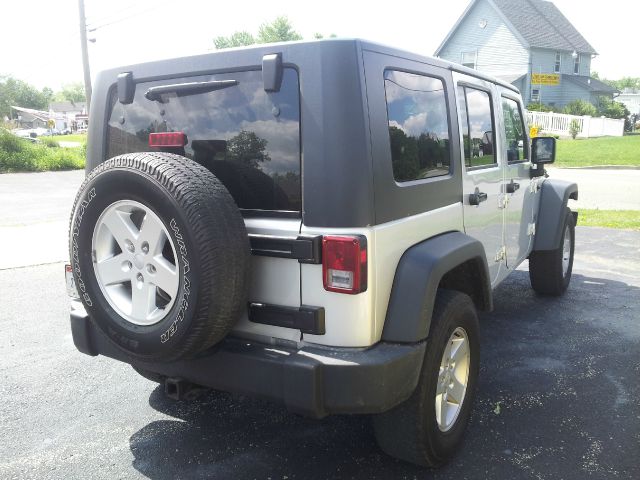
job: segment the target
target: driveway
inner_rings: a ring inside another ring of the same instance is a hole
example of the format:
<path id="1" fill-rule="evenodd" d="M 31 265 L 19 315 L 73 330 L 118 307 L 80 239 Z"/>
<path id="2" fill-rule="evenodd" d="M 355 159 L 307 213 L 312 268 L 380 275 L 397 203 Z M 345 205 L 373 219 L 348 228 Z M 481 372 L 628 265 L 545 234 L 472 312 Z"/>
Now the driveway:
<path id="1" fill-rule="evenodd" d="M 463 450 L 448 467 L 435 471 L 424 470 L 390 459 L 376 448 L 368 417 L 344 416 L 315 421 L 291 414 L 279 406 L 255 399 L 207 391 L 192 401 L 174 402 L 165 399 L 160 388 L 135 374 L 127 365 L 78 353 L 72 344 L 61 262 L 68 257 L 66 242 L 68 215 L 84 171 L 50 173 L 0 175 L 0 331 L 0 379 L 0 478 L 167 478 L 381 478 L 469 479 L 478 478 L 640 478 L 638 462 L 640 431 L 640 232 L 578 227 L 574 277 L 569 291 L 563 298 L 540 298 L 530 290 L 525 265 L 495 291 L 496 312 L 481 316 L 482 364 L 477 399 Z M 589 196 L 581 184 L 581 200 Z M 570 170 L 574 179 L 584 171 Z"/>
<path id="2" fill-rule="evenodd" d="M 579 200 L 571 205 L 578 208 L 608 210 L 640 210 L 640 169 L 564 169 L 551 167 L 547 169 L 551 178 L 557 178 L 578 183 L 579 189 Z"/>
<path id="3" fill-rule="evenodd" d="M 463 449 L 448 466 L 432 472 L 388 458 L 377 449 L 367 416 L 339 416 L 317 421 L 291 414 L 279 406 L 256 399 L 213 392 L 203 392 L 195 399 L 178 402 L 167 400 L 158 386 L 139 376 L 128 366 L 102 357 L 88 357 L 76 351 L 71 339 L 61 263 L 0 271 L 0 331 L 0 379 L 0 478 L 43 479 L 81 478 L 106 479 L 122 478 L 181 479 L 207 478 L 262 479 L 569 479 L 639 479 L 640 402 L 640 232 L 578 227 L 574 276 L 567 294 L 560 298 L 540 298 L 530 290 L 526 268 L 513 273 L 495 292 L 495 312 L 481 315 L 481 369 L 476 401 Z"/>
<path id="4" fill-rule="evenodd" d="M 68 259 L 68 248 L 67 243 L 69 218 L 76 193 L 84 178 L 84 170 L 75 171 L 5 174 L 0 175 L 0 269 L 63 261 Z"/>

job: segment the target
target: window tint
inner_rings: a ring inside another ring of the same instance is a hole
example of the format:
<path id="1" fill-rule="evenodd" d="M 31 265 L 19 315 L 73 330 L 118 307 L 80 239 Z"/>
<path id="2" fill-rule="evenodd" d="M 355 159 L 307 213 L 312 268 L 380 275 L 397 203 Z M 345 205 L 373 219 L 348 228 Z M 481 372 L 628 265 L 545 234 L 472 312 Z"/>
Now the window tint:
<path id="1" fill-rule="evenodd" d="M 111 101 L 112 109 L 108 125 L 107 158 L 124 153 L 155 150 L 148 146 L 149 133 L 179 131 L 186 133 L 188 142 L 183 149 L 165 149 L 189 157 L 206 167 L 219 178 L 229 191 L 240 208 L 257 210 L 301 211 L 300 154 L 300 123 L 298 78 L 295 69 L 285 68 L 280 92 L 265 93 L 261 71 L 250 71 L 172 79 L 138 84 L 133 104 L 123 105 L 117 101 L 117 92 L 113 92 Z M 161 85 L 173 85 L 191 82 L 206 82 L 216 80 L 236 80 L 239 84 L 212 91 L 178 96 L 175 92 L 164 93 L 156 100 L 146 99 L 145 94 L 149 88 Z"/>
<path id="2" fill-rule="evenodd" d="M 506 140 L 507 158 L 509 162 L 514 162 L 526 160 L 526 145 L 527 140 L 525 134 L 525 127 L 519 106 L 517 102 L 511 99 L 503 98 L 502 103 Z"/>
<path id="3" fill-rule="evenodd" d="M 396 181 L 403 182 L 428 178 L 448 174 L 450 166 L 450 144 L 448 115 L 443 80 L 431 77 L 395 71 L 385 71 L 385 84 L 393 173 Z"/>
<path id="4" fill-rule="evenodd" d="M 459 96 L 464 99 L 464 103 L 466 107 L 466 115 L 467 125 L 463 127 L 463 137 L 466 130 L 468 139 L 469 147 L 465 147 L 465 163 L 467 167 L 489 166 L 497 163 L 494 150 L 495 140 L 493 120 L 490 95 L 486 92 L 468 87 L 459 87 Z"/>

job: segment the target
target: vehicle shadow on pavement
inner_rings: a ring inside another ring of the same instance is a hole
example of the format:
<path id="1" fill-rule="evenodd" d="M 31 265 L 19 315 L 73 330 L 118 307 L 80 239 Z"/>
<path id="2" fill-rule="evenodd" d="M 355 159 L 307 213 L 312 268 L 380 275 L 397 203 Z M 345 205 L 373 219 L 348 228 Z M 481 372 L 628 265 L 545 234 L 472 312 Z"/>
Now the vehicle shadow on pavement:
<path id="1" fill-rule="evenodd" d="M 177 402 L 165 398 L 160 386 L 149 397 L 151 407 L 170 418 L 149 423 L 130 438 L 134 468 L 149 478 L 269 478 L 273 479 L 316 478 L 537 478 L 609 478 L 639 478 L 640 472 L 636 464 L 640 427 L 639 387 L 640 361 L 640 289 L 622 282 L 574 274 L 570 288 L 562 298 L 539 297 L 531 291 L 527 271 L 516 271 L 495 292 L 495 312 L 481 315 L 481 370 L 475 406 L 463 448 L 447 467 L 430 471 L 387 457 L 377 448 L 368 416 L 336 416 L 317 421 L 289 413 L 281 406 L 252 398 L 205 390 L 196 400 Z"/>

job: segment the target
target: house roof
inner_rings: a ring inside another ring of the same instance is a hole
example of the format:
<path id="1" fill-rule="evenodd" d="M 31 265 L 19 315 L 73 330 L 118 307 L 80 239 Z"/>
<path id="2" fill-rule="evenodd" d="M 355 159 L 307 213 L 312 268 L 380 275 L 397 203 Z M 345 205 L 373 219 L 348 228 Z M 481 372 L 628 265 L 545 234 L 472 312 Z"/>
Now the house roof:
<path id="1" fill-rule="evenodd" d="M 552 2 L 543 0 L 492 0 L 512 24 L 532 47 L 548 48 L 575 51 L 580 53 L 597 54 L 595 50 Z"/>
<path id="2" fill-rule="evenodd" d="M 486 1 L 495 8 L 507 25 L 520 40 L 528 47 L 545 48 L 589 54 L 598 54 L 594 49 L 552 2 L 543 0 L 472 0 L 472 1 L 434 54 L 438 55 L 448 41 L 461 24 L 463 20 L 476 4 L 481 1 Z"/>
<path id="3" fill-rule="evenodd" d="M 584 88 L 584 89 L 594 93 L 599 93 L 612 94 L 620 91 L 606 84 L 597 79 L 588 76 L 584 76 L 567 74 L 562 74 L 562 81 L 568 80 L 579 85 Z"/>
<path id="4" fill-rule="evenodd" d="M 49 109 L 56 113 L 79 112 L 86 112 L 86 102 L 77 102 L 63 101 L 61 102 L 53 102 L 49 104 Z"/>
<path id="5" fill-rule="evenodd" d="M 33 117 L 46 122 L 49 118 L 49 113 L 47 112 L 26 108 L 14 106 L 11 106 L 11 109 L 21 113 L 25 113 Z"/>

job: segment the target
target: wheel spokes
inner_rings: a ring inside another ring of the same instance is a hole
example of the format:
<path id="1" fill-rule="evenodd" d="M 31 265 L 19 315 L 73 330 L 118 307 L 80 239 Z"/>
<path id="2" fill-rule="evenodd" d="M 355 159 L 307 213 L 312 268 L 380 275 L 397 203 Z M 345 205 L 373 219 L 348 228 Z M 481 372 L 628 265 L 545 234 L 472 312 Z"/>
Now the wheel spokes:
<path id="1" fill-rule="evenodd" d="M 124 283 L 131 280 L 131 264 L 124 253 L 119 254 L 101 261 L 97 262 L 96 267 L 99 273 L 100 279 L 105 286 Z"/>
<path id="2" fill-rule="evenodd" d="M 129 248 L 129 242 L 131 242 L 138 237 L 139 231 L 133 222 L 130 217 L 130 213 L 124 212 L 117 209 L 113 209 L 106 212 L 102 220 L 103 224 L 107 227 L 111 234 L 114 238 L 123 252 Z"/>
<path id="3" fill-rule="evenodd" d="M 148 214 L 146 214 L 141 225 L 139 237 L 141 241 L 147 242 L 148 248 L 148 253 L 155 256 L 161 253 L 164 247 L 166 239 L 162 224 L 155 218 Z"/>
<path id="4" fill-rule="evenodd" d="M 140 318 L 145 319 L 156 309 L 156 305 L 155 301 L 156 291 L 155 287 L 143 282 L 135 280 L 136 281 L 132 281 L 132 289 L 131 287 L 132 297 L 131 304 L 132 306 L 131 315 L 136 318 Z"/>
<path id="5" fill-rule="evenodd" d="M 162 257 L 156 257 L 152 264 L 155 268 L 155 272 L 150 276 L 150 280 L 153 284 L 161 289 L 172 298 L 174 298 L 177 292 L 179 284 L 179 279 L 178 270 L 176 266 L 172 264 Z"/>
<path id="6" fill-rule="evenodd" d="M 455 375 L 451 375 L 451 382 L 448 387 L 447 392 L 449 401 L 454 404 L 461 405 L 466 390 L 466 386 L 461 383 L 456 377 Z"/>

